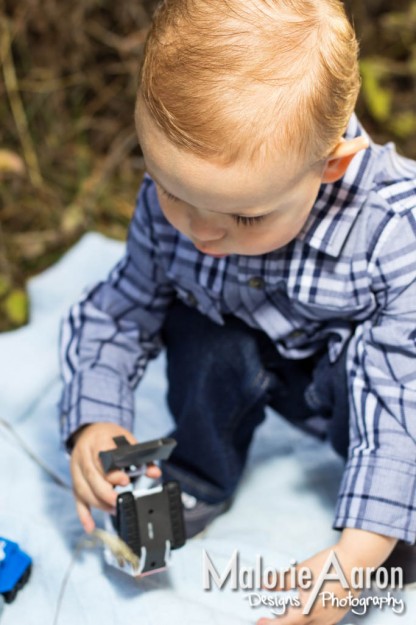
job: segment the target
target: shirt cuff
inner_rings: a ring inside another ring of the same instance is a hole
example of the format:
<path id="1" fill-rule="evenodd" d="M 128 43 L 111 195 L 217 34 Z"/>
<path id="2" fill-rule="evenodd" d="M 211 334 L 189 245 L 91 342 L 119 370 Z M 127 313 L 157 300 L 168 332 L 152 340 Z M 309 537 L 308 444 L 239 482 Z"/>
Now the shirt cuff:
<path id="1" fill-rule="evenodd" d="M 351 458 L 347 463 L 342 480 L 335 514 L 334 529 L 351 528 L 356 528 L 396 538 L 412 544 L 416 541 L 416 464 L 408 461 L 383 457 L 358 455 Z"/>
<path id="2" fill-rule="evenodd" d="M 100 422 L 116 423 L 131 431 L 133 427 L 134 411 L 134 391 L 120 378 L 108 376 L 92 371 L 78 372 L 66 387 L 65 385 L 60 403 L 60 425 L 61 439 L 66 449 L 70 451 L 69 439 L 79 428 L 85 425 Z"/>

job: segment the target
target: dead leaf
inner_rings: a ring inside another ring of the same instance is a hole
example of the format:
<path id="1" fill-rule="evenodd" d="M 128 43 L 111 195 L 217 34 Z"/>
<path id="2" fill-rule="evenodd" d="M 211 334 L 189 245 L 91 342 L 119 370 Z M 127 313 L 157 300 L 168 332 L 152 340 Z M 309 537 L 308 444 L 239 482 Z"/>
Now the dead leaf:
<path id="1" fill-rule="evenodd" d="M 19 175 L 25 175 L 25 166 L 23 161 L 21 157 L 15 153 L 9 150 L 4 149 L 0 149 L 0 173 L 11 173 Z"/>

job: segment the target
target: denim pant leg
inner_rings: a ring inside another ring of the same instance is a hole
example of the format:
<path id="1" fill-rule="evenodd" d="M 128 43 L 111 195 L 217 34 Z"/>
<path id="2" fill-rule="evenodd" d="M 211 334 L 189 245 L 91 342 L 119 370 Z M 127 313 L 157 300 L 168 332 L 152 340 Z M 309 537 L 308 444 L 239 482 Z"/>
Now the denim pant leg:
<path id="1" fill-rule="evenodd" d="M 317 415 L 328 418 L 328 436 L 335 450 L 346 458 L 348 446 L 348 399 L 345 363 L 346 348 L 335 364 L 330 363 L 325 350 L 314 356 L 301 360 L 287 359 L 279 355 L 275 346 L 265 333 L 251 328 L 236 317 L 226 315 L 224 327 L 219 325 L 197 311 L 178 302 L 170 310 L 162 333 L 167 350 L 168 404 L 177 426 L 172 434 L 178 443 L 169 460 L 163 464 L 164 478 L 178 480 L 185 491 L 209 503 L 223 501 L 232 495 L 238 483 L 246 461 L 248 449 L 256 428 L 264 419 L 266 405 L 270 405 L 296 426 L 303 427 L 308 418 Z"/>
<path id="2" fill-rule="evenodd" d="M 262 364 L 256 336 L 258 332 L 252 329 L 236 317 L 226 316 L 224 326 L 218 325 L 197 311 L 177 302 L 169 312 L 163 330 L 163 339 L 167 348 L 168 404 L 177 426 L 172 435 L 177 441 L 177 445 L 168 461 L 162 466 L 165 479 L 177 479 L 185 491 L 209 503 L 215 503 L 225 500 L 233 494 L 245 464 L 247 453 L 255 428 L 263 421 L 269 377 Z"/>
<path id="3" fill-rule="evenodd" d="M 349 439 L 349 396 L 346 365 L 348 342 L 335 363 L 331 363 L 326 351 L 321 357 L 317 363 L 313 373 L 312 381 L 305 394 L 308 403 L 314 413 L 328 419 L 327 437 L 335 451 L 344 458 L 348 457 Z"/>

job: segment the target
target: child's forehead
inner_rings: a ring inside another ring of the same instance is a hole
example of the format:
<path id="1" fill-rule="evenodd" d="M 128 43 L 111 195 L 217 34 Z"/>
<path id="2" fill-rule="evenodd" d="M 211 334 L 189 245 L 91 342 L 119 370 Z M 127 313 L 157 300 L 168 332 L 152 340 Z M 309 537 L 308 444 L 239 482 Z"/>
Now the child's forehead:
<path id="1" fill-rule="evenodd" d="M 148 171 L 161 186 L 174 195 L 182 187 L 187 187 L 198 193 L 209 190 L 211 194 L 223 198 L 228 196 L 236 198 L 258 198 L 272 190 L 285 192 L 295 186 L 305 175 L 309 168 L 287 153 L 271 155 L 256 162 L 243 158 L 228 164 L 206 159 L 194 154 L 190 151 L 178 147 L 168 140 L 152 119 L 143 102 L 138 101 L 136 112 L 136 122 L 139 139 Z"/>
<path id="2" fill-rule="evenodd" d="M 270 193 L 288 193 L 305 174 L 305 169 L 281 155 L 276 155 L 257 164 L 246 159 L 242 159 L 226 165 L 206 159 L 173 145 L 151 119 L 142 106 L 137 112 L 138 123 L 138 134 L 145 160 L 147 171 L 162 188 L 182 199 L 183 193 L 196 197 L 209 195 L 211 201 L 226 201 L 231 207 L 234 202 L 240 209 L 243 202 L 250 206 L 254 202 L 266 200 Z"/>

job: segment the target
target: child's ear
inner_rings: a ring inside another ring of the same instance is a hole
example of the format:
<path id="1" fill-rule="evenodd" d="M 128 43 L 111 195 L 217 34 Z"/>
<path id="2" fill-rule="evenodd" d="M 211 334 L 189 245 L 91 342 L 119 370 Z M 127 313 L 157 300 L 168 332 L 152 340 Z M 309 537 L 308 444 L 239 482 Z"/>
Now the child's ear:
<path id="1" fill-rule="evenodd" d="M 362 136 L 349 140 L 342 139 L 327 159 L 322 174 L 322 183 L 332 183 L 340 179 L 345 173 L 353 157 L 360 151 L 368 147 L 368 139 Z"/>

